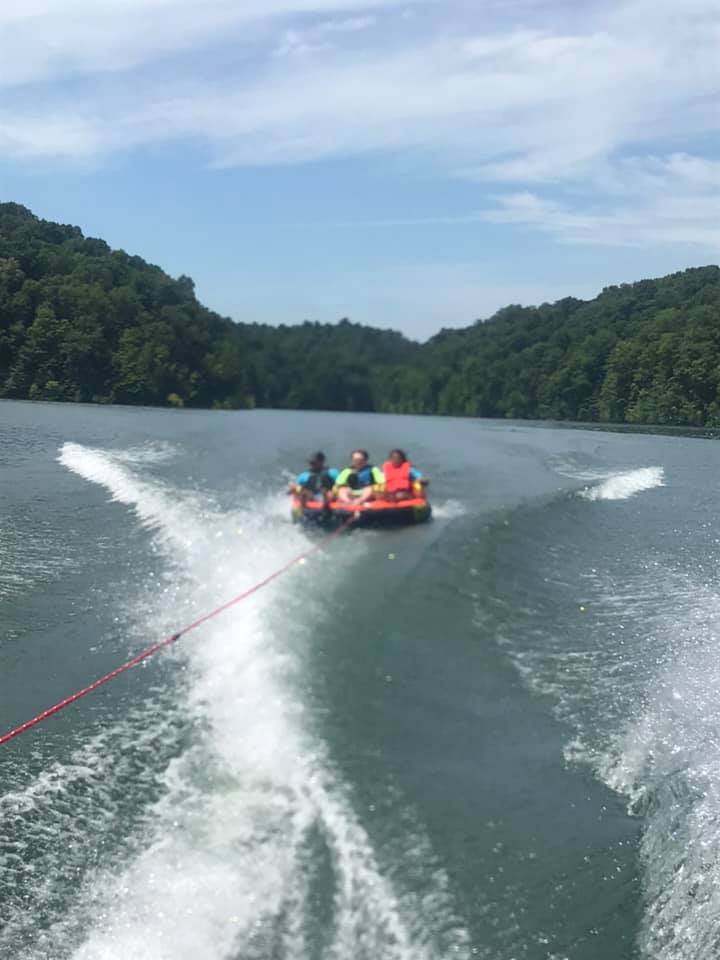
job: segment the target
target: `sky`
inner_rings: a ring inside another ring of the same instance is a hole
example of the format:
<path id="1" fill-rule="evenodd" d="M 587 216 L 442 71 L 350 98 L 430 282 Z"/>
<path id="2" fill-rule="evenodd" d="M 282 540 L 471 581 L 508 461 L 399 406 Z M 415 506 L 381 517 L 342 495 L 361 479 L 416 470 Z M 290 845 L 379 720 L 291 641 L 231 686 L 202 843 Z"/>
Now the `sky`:
<path id="1" fill-rule="evenodd" d="M 0 199 L 24 203 L 42 218 L 80 225 L 85 232 L 194 280 L 201 301 L 236 320 L 283 323 L 341 318 L 392 328 L 422 340 L 444 327 L 465 326 L 509 303 L 535 304 L 569 295 L 592 298 L 605 286 L 720 261 L 720 0 L 114 0 L 0 0 Z"/>

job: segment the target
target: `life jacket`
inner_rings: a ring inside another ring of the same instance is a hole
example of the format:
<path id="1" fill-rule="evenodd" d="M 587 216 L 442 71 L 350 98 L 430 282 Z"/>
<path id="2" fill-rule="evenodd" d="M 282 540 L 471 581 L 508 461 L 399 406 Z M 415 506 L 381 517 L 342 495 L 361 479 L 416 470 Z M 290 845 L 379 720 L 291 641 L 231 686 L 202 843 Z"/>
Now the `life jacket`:
<path id="1" fill-rule="evenodd" d="M 308 478 L 302 486 L 304 489 L 316 494 L 322 490 L 327 490 L 331 489 L 333 485 L 333 480 L 326 468 L 321 471 L 314 472 L 310 471 Z"/>
<path id="2" fill-rule="evenodd" d="M 385 481 L 385 490 L 390 493 L 412 491 L 412 481 L 411 476 L 412 464 L 406 460 L 397 467 L 391 461 L 387 461 L 384 465 L 383 470 Z"/>
<path id="3" fill-rule="evenodd" d="M 369 464 L 358 470 L 352 470 L 347 479 L 347 486 L 353 490 L 358 490 L 375 484 L 374 471 L 374 466 Z"/>

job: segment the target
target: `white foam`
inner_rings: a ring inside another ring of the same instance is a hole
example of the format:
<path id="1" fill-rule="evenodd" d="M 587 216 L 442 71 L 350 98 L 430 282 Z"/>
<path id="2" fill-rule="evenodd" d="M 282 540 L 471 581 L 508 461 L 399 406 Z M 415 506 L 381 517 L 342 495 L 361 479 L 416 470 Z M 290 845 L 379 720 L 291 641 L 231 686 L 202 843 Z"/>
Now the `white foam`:
<path id="1" fill-rule="evenodd" d="M 610 475 L 596 485 L 581 491 L 580 496 L 591 501 L 606 500 L 625 500 L 641 492 L 664 486 L 664 471 L 662 467 L 652 466 Z"/>
<path id="2" fill-rule="evenodd" d="M 459 500 L 450 499 L 433 505 L 433 516 L 439 519 L 446 519 L 448 520 L 457 519 L 467 514 L 467 509 Z"/>
<path id="3" fill-rule="evenodd" d="M 598 577 L 589 591 L 589 603 L 595 611 L 597 634 L 580 634 L 581 651 L 568 651 L 566 637 L 553 648 L 554 663 L 545 649 L 526 655 L 540 690 L 557 699 L 557 714 L 574 727 L 574 736 L 564 749 L 567 762 L 588 764 L 604 783 L 626 799 L 629 813 L 642 815 L 641 860 L 644 907 L 638 939 L 641 955 L 649 960 L 694 960 L 713 957 L 718 953 L 717 918 L 720 914 L 720 696 L 720 595 L 683 568 L 677 573 L 653 563 L 621 583 Z"/>
<path id="4" fill-rule="evenodd" d="M 131 470 L 130 463 L 137 462 L 138 452 L 130 452 L 130 456 L 114 451 L 103 451 L 67 441 L 62 447 L 58 456 L 60 463 L 84 479 L 103 487 L 110 492 L 112 501 L 122 503 L 132 507 L 144 526 L 156 531 L 160 538 L 191 551 L 196 547 L 197 541 L 204 539 L 203 519 L 211 512 L 211 507 L 204 508 L 197 502 L 189 502 L 189 495 L 178 496 L 178 492 L 164 487 L 157 482 L 143 479 Z"/>
<path id="5" fill-rule="evenodd" d="M 645 813 L 641 853 L 644 870 L 644 896 L 646 903 L 640 937 L 643 954 L 656 960 L 690 960 L 717 955 L 717 918 L 720 913 L 720 703 L 720 662 L 716 637 L 708 638 L 702 645 L 679 651 L 672 663 L 655 677 L 649 687 L 646 706 L 616 738 L 598 770 L 609 785 L 629 798 L 630 810 Z"/>
<path id="6" fill-rule="evenodd" d="M 0 955 L 22 960 L 45 960 L 46 956 L 66 956 L 82 922 L 84 909 L 66 910 L 62 899 L 75 892 L 78 878 L 86 868 L 89 847 L 119 848 L 117 832 L 121 823 L 129 830 L 126 796 L 129 789 L 138 798 L 143 794 L 157 796 L 157 765 L 160 757 L 173 750 L 176 739 L 167 722 L 169 703 L 138 703 L 115 728 L 87 738 L 61 761 L 52 758 L 56 743 L 50 730 L 40 747 L 50 758 L 42 763 L 39 749 L 35 748 L 32 762 L 11 762 L 3 764 L 3 793 L 0 799 L 0 864 L 0 897 L 3 903 L 3 921 L 0 925 Z M 37 916 L 58 900 L 61 906 L 53 924 L 53 936 L 45 941 L 37 923 Z"/>
<path id="7" fill-rule="evenodd" d="M 219 960 L 240 955 L 251 960 L 277 954 L 295 960 L 316 956 L 333 960 L 428 960 L 440 956 L 469 957 L 468 935 L 454 917 L 441 879 L 417 910 L 408 891 L 400 890 L 376 851 L 305 712 L 301 689 L 302 650 L 313 630 L 307 614 L 314 604 L 307 590 L 301 595 L 285 580 L 206 626 L 175 650 L 185 662 L 186 697 L 178 706 L 189 715 L 195 730 L 193 744 L 162 773 L 164 796 L 147 810 L 141 850 L 124 866 L 112 863 L 86 877 L 75 911 L 55 924 L 55 952 L 66 947 L 66 929 L 86 927 L 74 960 Z M 151 595 L 157 605 L 145 624 L 148 635 L 164 635 L 171 620 L 183 622 L 190 608 L 205 609 L 251 585 L 308 545 L 301 532 L 275 517 L 281 500 L 270 497 L 265 511 L 222 513 L 198 499 L 133 470 L 131 458 L 67 442 L 60 453 L 59 461 L 78 475 L 109 490 L 112 500 L 129 506 L 161 544 L 172 543 L 178 581 Z M 326 589 L 367 548 L 356 538 L 350 548 L 330 558 L 319 556 L 291 576 L 306 584 L 321 581 Z M 316 898 L 317 845 L 324 849 L 332 877 L 325 942 L 318 946 L 318 933 L 308 921 L 308 904 Z"/>

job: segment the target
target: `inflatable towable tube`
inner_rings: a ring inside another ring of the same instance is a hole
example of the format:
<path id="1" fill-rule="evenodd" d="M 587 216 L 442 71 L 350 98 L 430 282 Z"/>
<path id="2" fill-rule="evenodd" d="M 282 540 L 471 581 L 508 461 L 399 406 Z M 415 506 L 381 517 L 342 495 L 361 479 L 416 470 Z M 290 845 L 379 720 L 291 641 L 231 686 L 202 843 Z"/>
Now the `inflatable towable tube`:
<path id="1" fill-rule="evenodd" d="M 320 501 L 310 501 L 303 505 L 299 498 L 294 497 L 292 503 L 292 520 L 327 527 L 337 526 L 354 518 L 354 526 L 363 527 L 376 527 L 406 525 L 428 522 L 432 514 L 431 506 L 427 500 L 420 498 L 397 501 L 374 500 L 364 504 L 346 503 L 335 501 L 326 508 Z"/>

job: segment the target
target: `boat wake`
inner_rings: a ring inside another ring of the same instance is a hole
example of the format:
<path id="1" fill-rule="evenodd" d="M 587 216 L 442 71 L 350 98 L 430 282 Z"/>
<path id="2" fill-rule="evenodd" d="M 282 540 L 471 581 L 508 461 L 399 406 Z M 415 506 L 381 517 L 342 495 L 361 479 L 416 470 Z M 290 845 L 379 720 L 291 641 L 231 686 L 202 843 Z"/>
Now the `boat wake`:
<path id="1" fill-rule="evenodd" d="M 720 945 L 717 918 L 720 913 L 720 651 L 717 638 L 720 625 L 720 597 L 705 588 L 696 588 L 691 595 L 672 593 L 679 619 L 669 616 L 656 635 L 655 671 L 630 720 L 624 723 L 596 764 L 599 775 L 611 787 L 628 798 L 630 811 L 645 816 L 641 855 L 644 867 L 646 908 L 639 940 L 645 956 L 658 960 L 694 960 L 718 956 Z"/>
<path id="2" fill-rule="evenodd" d="M 629 814 L 641 818 L 640 855 L 644 906 L 638 940 L 641 955 L 649 960 L 710 960 L 720 952 L 717 918 L 720 913 L 720 607 L 720 595 L 683 570 L 675 571 L 647 558 L 633 576 L 618 580 L 601 571 L 609 561 L 594 555 L 592 568 L 568 581 L 581 598 L 574 603 L 578 624 L 572 633 L 535 634 L 532 645 L 517 645 L 511 638 L 504 642 L 518 671 L 532 690 L 553 702 L 556 716 L 574 732 L 564 750 L 567 763 L 589 766 L 600 780 L 626 800 Z M 523 635 L 516 626 L 511 635 Z"/>
<path id="3" fill-rule="evenodd" d="M 374 837 L 372 817 L 355 809 L 352 791 L 337 773 L 303 695 L 303 656 L 316 625 L 307 615 L 322 616 L 321 604 L 308 604 L 307 593 L 318 576 L 327 587 L 356 563 L 365 548 L 360 540 L 340 555 L 320 556 L 293 574 L 293 581 L 269 588 L 169 654 L 171 685 L 139 722 L 146 729 L 172 729 L 159 739 L 170 747 L 141 755 L 137 766 L 152 784 L 137 801 L 142 809 L 127 821 L 133 833 L 106 858 L 97 849 L 80 868 L 83 837 L 74 833 L 70 858 L 83 878 L 71 903 L 59 903 L 53 914 L 52 876 L 42 897 L 47 915 L 41 937 L 31 944 L 19 913 L 10 919 L 0 937 L 16 959 L 48 957 L 81 960 L 203 960 L 276 958 L 346 960 L 431 960 L 472 955 L 468 935 L 453 909 L 446 876 L 432 858 L 424 835 L 407 838 L 408 862 L 390 861 L 389 850 Z M 159 636 L 262 578 L 308 545 L 301 532 L 278 518 L 276 498 L 269 499 L 266 510 L 223 512 L 212 501 L 158 479 L 151 468 L 166 461 L 166 451 L 109 452 L 67 442 L 60 451 L 59 462 L 82 478 L 107 490 L 112 500 L 130 507 L 165 560 L 168 575 L 160 585 L 153 581 L 140 608 L 145 636 Z M 90 745 L 69 777 L 53 776 L 50 794 L 55 800 L 86 774 L 89 796 L 111 812 L 123 802 L 112 791 L 133 789 L 132 780 L 116 777 L 107 755 L 131 753 L 139 725 L 124 719 L 104 735 L 102 744 Z M 13 807 L 22 822 L 24 803 L 36 809 L 32 791 L 48 794 L 33 781 L 14 792 Z M 105 814 L 85 811 L 89 828 Z M 61 867 L 54 865 L 60 883 L 67 887 Z"/>
<path id="4" fill-rule="evenodd" d="M 449 520 L 459 519 L 467 514 L 467 509 L 463 503 L 457 500 L 449 499 L 433 504 L 433 514 L 436 519 Z"/>
<path id="5" fill-rule="evenodd" d="M 645 491 L 664 486 L 664 471 L 662 467 L 653 466 L 610 475 L 605 477 L 602 481 L 581 491 L 580 496 L 590 501 L 609 500 L 625 500 Z"/>

